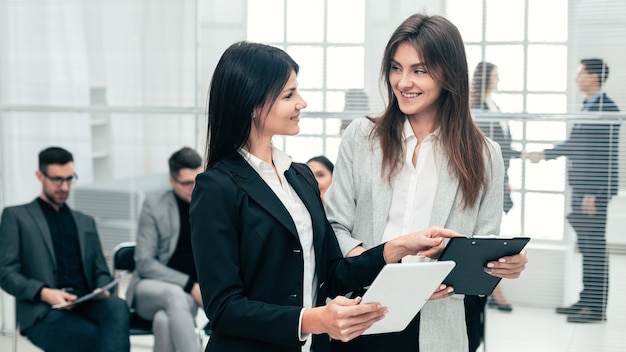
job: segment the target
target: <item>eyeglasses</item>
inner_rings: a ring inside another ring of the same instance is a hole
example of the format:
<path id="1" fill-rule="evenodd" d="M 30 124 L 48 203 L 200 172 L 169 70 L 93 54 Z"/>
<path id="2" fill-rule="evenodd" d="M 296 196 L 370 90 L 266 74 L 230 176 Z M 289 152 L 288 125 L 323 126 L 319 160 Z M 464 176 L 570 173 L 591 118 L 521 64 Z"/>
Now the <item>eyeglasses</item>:
<path id="1" fill-rule="evenodd" d="M 172 177 L 175 182 L 180 185 L 184 187 L 191 187 L 195 185 L 195 180 L 187 181 L 181 181 L 176 178 L 177 177 Z"/>
<path id="2" fill-rule="evenodd" d="M 76 182 L 77 182 L 78 178 L 77 174 L 75 173 L 71 176 L 65 178 L 56 176 L 54 177 L 50 177 L 47 173 L 42 170 L 40 170 L 44 177 L 51 181 L 51 183 L 55 186 L 59 187 L 60 186 L 65 182 L 69 185 L 71 185 Z"/>

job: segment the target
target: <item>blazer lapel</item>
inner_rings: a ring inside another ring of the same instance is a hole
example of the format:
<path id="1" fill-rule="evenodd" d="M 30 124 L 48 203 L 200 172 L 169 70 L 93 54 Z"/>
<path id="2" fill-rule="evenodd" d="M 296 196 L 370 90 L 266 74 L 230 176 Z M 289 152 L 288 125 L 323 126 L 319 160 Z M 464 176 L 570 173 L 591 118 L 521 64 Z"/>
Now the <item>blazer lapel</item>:
<path id="1" fill-rule="evenodd" d="M 226 172 L 230 173 L 233 179 L 240 188 L 250 196 L 260 207 L 264 209 L 282 225 L 291 232 L 294 236 L 298 237 L 295 225 L 290 215 L 278 197 L 249 164 L 239 155 L 234 159 L 227 160 L 220 164 L 226 168 Z"/>
<path id="2" fill-rule="evenodd" d="M 39 204 L 37 199 L 28 205 L 28 211 L 32 217 L 34 222 L 39 230 L 42 236 L 44 242 L 54 263 L 55 267 L 57 265 L 56 260 L 54 249 L 50 232 L 47 221 Z"/>
<path id="3" fill-rule="evenodd" d="M 93 258 L 87 258 L 87 249 L 86 247 L 87 243 L 85 230 L 86 228 L 79 220 L 74 211 L 70 209 L 74 222 L 76 226 L 78 239 L 80 248 L 81 260 L 83 264 L 83 269 L 90 267 L 87 262 Z M 87 280 L 88 285 L 93 288 L 94 286 L 94 279 L 91 272 L 88 270 L 82 270 Z"/>
<path id="4" fill-rule="evenodd" d="M 435 196 L 436 201 L 434 203 L 431 218 L 431 226 L 445 227 L 447 219 L 448 219 L 453 207 L 459 185 L 454 176 L 450 173 L 449 166 L 443 155 L 439 154 L 438 160 L 439 170 L 438 178 L 439 178 Z"/>
<path id="5" fill-rule="evenodd" d="M 316 263 L 324 263 L 324 258 L 328 255 L 323 247 L 326 233 L 327 220 L 323 205 L 318 192 L 314 189 L 315 185 L 310 184 L 301 173 L 292 166 L 285 172 L 285 176 L 289 183 L 294 189 L 306 207 L 311 217 Z M 319 273 L 324 266 L 316 265 L 316 270 L 320 278 L 325 276 Z M 305 165 L 303 167 L 309 167 Z"/>
<path id="6" fill-rule="evenodd" d="M 181 222 L 179 210 L 177 204 L 176 197 L 173 190 L 171 192 L 171 197 L 167 197 L 167 204 L 164 205 L 167 210 L 167 215 L 169 220 L 169 224 L 171 228 L 171 233 L 174 235 L 170 237 L 170 244 L 171 252 L 167 255 L 172 255 L 176 248 L 179 239 L 180 229 L 180 222 Z"/>
<path id="7" fill-rule="evenodd" d="M 308 183 L 304 177 L 299 173 L 292 166 L 285 172 L 285 176 L 290 185 L 292 186 L 307 209 L 311 217 L 314 236 L 314 240 L 317 246 L 323 238 L 326 217 L 323 211 L 323 206 L 319 197 L 313 188 L 314 186 Z"/>
<path id="8" fill-rule="evenodd" d="M 377 211 L 373 211 L 372 224 L 373 243 L 380 243 L 383 235 L 391 205 L 393 194 L 393 192 L 389 182 L 381 173 L 380 165 L 382 165 L 382 150 L 377 139 L 372 144 L 372 152 L 373 156 L 370 160 L 369 170 L 371 171 L 371 186 L 373 191 L 372 196 L 372 207 Z"/>

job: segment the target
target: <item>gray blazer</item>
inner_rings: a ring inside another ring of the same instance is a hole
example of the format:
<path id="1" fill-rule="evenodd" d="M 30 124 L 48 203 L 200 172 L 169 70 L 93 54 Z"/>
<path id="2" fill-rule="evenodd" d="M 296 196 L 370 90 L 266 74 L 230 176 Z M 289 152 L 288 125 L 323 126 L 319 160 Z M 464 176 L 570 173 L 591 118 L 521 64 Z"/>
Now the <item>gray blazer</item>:
<path id="1" fill-rule="evenodd" d="M 17 313 L 18 323 L 22 331 L 28 329 L 35 321 L 37 317 L 51 309 L 50 305 L 35 300 L 35 295 L 44 285 L 53 288 L 57 288 L 57 279 L 56 272 L 57 264 L 52 240 L 47 221 L 37 200 L 27 204 L 5 208 L 2 214 L 2 219 L 0 223 L 0 287 L 16 298 Z M 93 218 L 77 211 L 71 210 L 77 227 L 84 274 L 91 291 L 112 281 L 112 277 L 106 262 Z"/>
<path id="2" fill-rule="evenodd" d="M 341 143 L 331 185 L 325 196 L 327 216 L 336 234 L 344 255 L 357 246 L 362 244 L 366 249 L 380 244 L 392 201 L 392 187 L 381 174 L 382 151 L 377 141 L 369 138 L 373 123 L 364 117 L 354 121 L 345 131 Z M 430 224 L 454 230 L 462 234 L 473 235 L 498 234 L 502 215 L 504 168 L 501 152 L 497 143 L 490 142 L 490 158 L 486 155 L 487 165 L 491 165 L 487 173 L 486 187 L 482 190 L 476 206 L 462 210 L 462 199 L 458 182 L 447 166 L 447 160 L 441 156 L 437 162 L 440 167 L 438 184 Z M 421 309 L 420 332 L 420 351 L 463 351 L 468 349 L 462 295 L 456 295 L 451 298 L 430 301 Z"/>
<path id="3" fill-rule="evenodd" d="M 175 251 L 179 237 L 181 220 L 174 192 L 171 190 L 164 193 L 148 196 L 144 202 L 139 216 L 138 229 L 136 241 L 135 258 L 136 267 L 127 290 L 126 297 L 129 306 L 133 305 L 136 286 L 141 279 L 149 278 L 174 284 L 184 287 L 189 279 L 188 275 L 166 266 Z"/>

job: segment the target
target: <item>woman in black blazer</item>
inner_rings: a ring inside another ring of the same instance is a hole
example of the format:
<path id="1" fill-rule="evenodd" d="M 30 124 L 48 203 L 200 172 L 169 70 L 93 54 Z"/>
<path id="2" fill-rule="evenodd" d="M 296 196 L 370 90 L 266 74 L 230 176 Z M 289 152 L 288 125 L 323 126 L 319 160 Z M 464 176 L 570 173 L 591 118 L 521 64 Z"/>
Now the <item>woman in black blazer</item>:
<path id="1" fill-rule="evenodd" d="M 192 198 L 190 213 L 192 244 L 205 311 L 212 324 L 213 330 L 206 351 L 328 351 L 329 337 L 346 341 L 356 337 L 385 315 L 386 309 L 376 304 L 360 304 L 360 298 L 349 299 L 341 295 L 369 285 L 386 262 L 396 262 L 404 256 L 420 252 L 427 256 L 436 256 L 443 247 L 442 237 L 458 236 L 456 232 L 435 228 L 416 232 L 378 246 L 354 258 L 343 259 L 335 236 L 326 218 L 315 179 L 306 164 L 293 163 L 285 153 L 273 147 L 271 142 L 273 135 L 296 135 L 301 111 L 307 105 L 297 90 L 298 65 L 283 50 L 262 44 L 239 42 L 227 49 L 220 60 L 213 75 L 209 96 L 208 117 L 207 170 L 198 176 Z M 446 296 L 449 288 L 444 288 L 434 294 L 434 298 Z M 325 305 L 327 297 L 336 297 Z"/>
<path id="2" fill-rule="evenodd" d="M 500 285 L 498 284 L 489 298 L 481 296 L 465 296 L 466 322 L 470 347 L 469 352 L 475 352 L 483 341 L 485 328 L 484 321 L 484 308 L 486 304 L 490 307 L 506 312 L 512 311 L 512 307 L 507 301 Z M 498 67 L 493 63 L 482 61 L 477 64 L 471 82 L 470 102 L 472 110 L 496 112 L 500 111 L 492 96 L 498 89 L 499 76 Z M 508 173 L 511 158 L 520 158 L 521 152 L 512 149 L 512 137 L 508 125 L 508 121 L 490 121 L 482 120 L 475 123 L 485 135 L 500 145 L 505 168 L 503 198 L 503 212 L 508 213 L 513 206 Z"/>
<path id="3" fill-rule="evenodd" d="M 470 105 L 473 110 L 495 112 L 500 112 L 500 109 L 494 101 L 492 95 L 498 88 L 499 76 L 498 67 L 493 63 L 481 61 L 477 65 L 473 73 L 470 97 Z M 504 205 L 503 209 L 505 213 L 509 212 L 513 205 L 508 173 L 511 159 L 521 157 L 521 152 L 512 149 L 512 137 L 508 125 L 508 121 L 502 121 L 498 122 L 481 120 L 477 122 L 478 127 L 482 130 L 485 135 L 500 145 L 505 167 L 504 197 L 503 201 Z"/>

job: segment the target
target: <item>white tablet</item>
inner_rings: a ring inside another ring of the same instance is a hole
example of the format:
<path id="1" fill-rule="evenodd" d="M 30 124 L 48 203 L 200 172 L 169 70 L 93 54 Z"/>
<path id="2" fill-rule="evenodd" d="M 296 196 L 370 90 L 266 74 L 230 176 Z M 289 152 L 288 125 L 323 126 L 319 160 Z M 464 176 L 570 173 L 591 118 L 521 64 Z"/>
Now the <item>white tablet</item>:
<path id="1" fill-rule="evenodd" d="M 384 318 L 374 324 L 364 332 L 364 335 L 397 332 L 404 330 L 449 273 L 455 266 L 455 261 L 439 261 L 437 262 L 409 263 L 397 263 L 385 265 L 364 295 L 362 301 L 364 303 L 377 302 L 388 308 L 388 312 Z"/>

